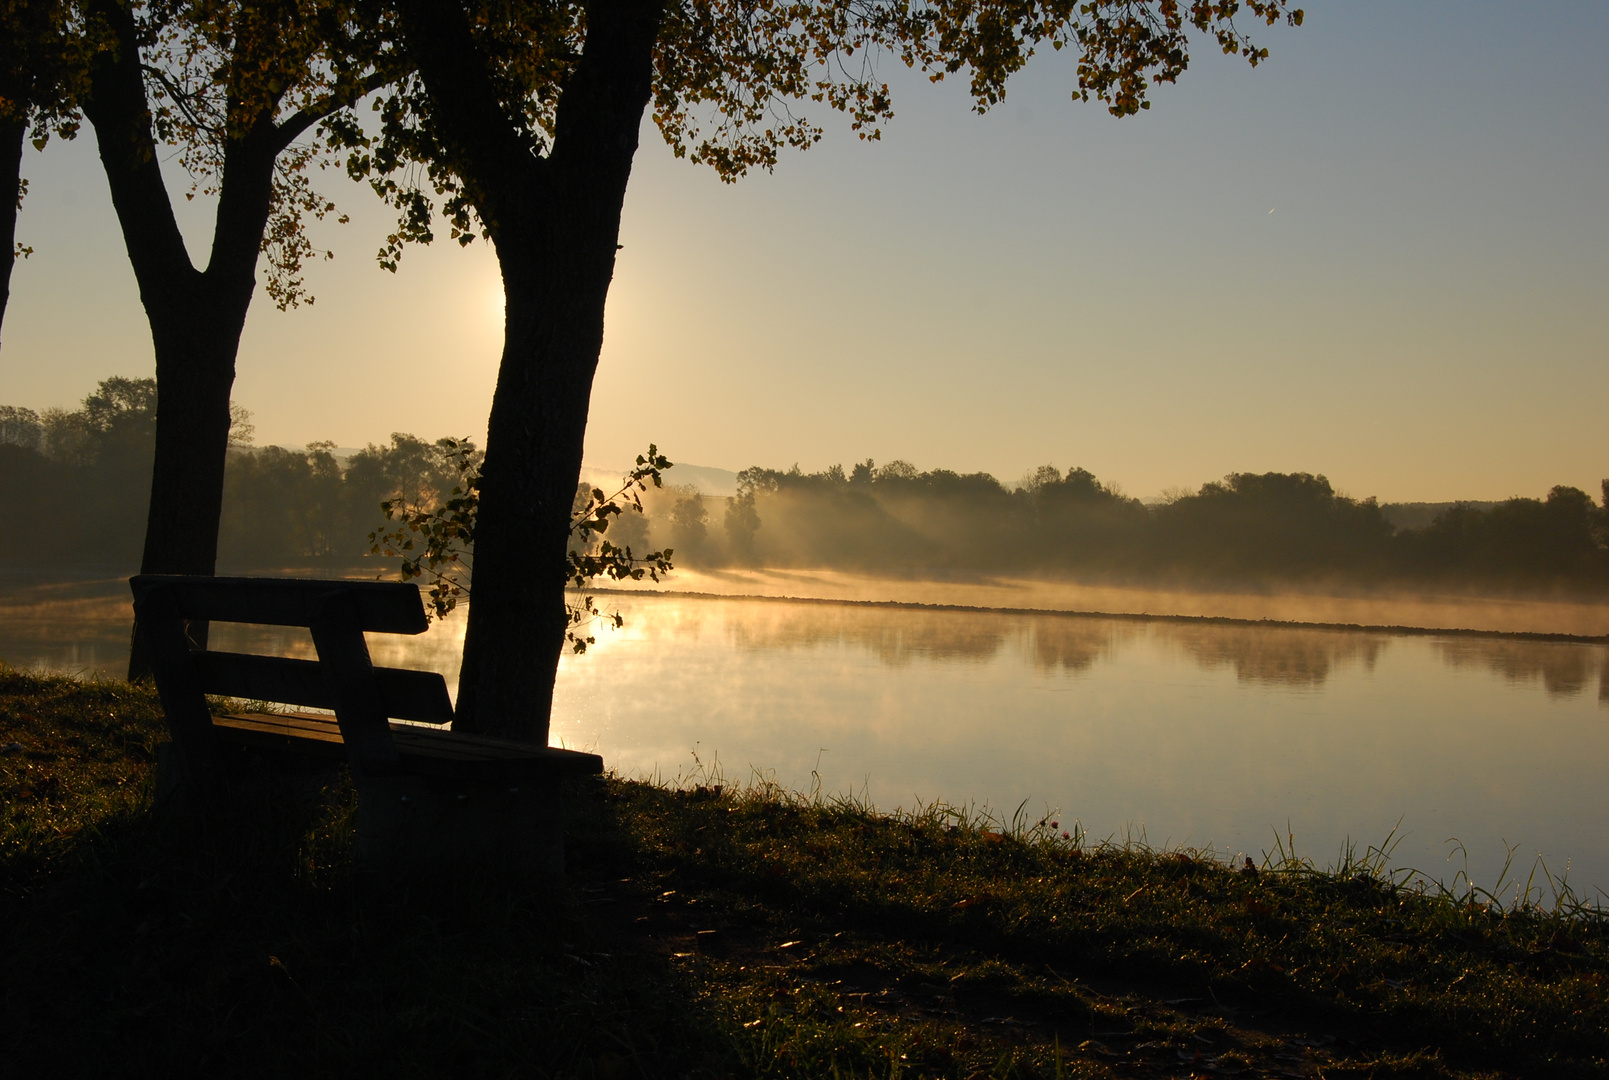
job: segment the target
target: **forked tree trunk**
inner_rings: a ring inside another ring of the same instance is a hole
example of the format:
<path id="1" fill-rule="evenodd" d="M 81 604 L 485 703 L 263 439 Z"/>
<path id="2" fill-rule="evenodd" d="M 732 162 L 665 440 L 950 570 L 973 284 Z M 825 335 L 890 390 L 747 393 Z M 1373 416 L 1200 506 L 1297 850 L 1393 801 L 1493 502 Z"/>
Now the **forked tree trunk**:
<path id="1" fill-rule="evenodd" d="M 270 207 L 272 171 L 280 140 L 270 119 L 227 143 L 210 259 L 205 271 L 195 270 L 180 233 L 158 162 L 132 16 L 126 6 L 105 0 L 95 6 L 117 37 L 118 49 L 100 55 L 92 72 L 90 96 L 83 107 L 94 128 L 114 204 L 151 328 L 155 353 L 158 404 L 152 485 L 141 572 L 211 575 L 215 569 L 229 426 L 229 404 L 239 340 L 255 286 L 255 266 Z M 150 675 L 143 644 L 136 636 L 131 649 L 129 677 L 133 681 Z M 194 629 L 204 642 L 204 625 Z"/>
<path id="2" fill-rule="evenodd" d="M 11 192 L 11 196 L 0 200 L 0 244 L 4 244 L 0 256 L 0 326 L 2 326 L 9 299 L 9 286 L 15 262 L 16 225 L 18 216 L 21 179 L 20 172 L 25 143 L 27 127 L 25 119 L 0 118 L 0 193 Z"/>
<path id="3" fill-rule="evenodd" d="M 153 473 L 141 573 L 214 574 L 230 420 L 230 400 L 238 345 L 251 295 L 215 295 L 225 290 L 198 288 L 190 296 L 176 296 L 166 280 L 141 293 L 161 292 L 166 303 L 146 303 L 155 349 L 159 393 Z"/>
<path id="4" fill-rule="evenodd" d="M 505 343 L 489 424 L 476 543 L 474 595 L 469 610 L 455 729 L 546 743 L 557 665 L 565 642 L 564 586 L 570 515 L 580 469 L 592 385 L 602 344 L 604 308 L 614 267 L 622 206 L 650 88 L 653 46 L 663 8 L 657 0 L 597 0 L 588 6 L 585 50 L 558 106 L 553 145 L 541 159 L 496 109 L 483 58 L 476 56 L 460 9 L 417 0 L 406 8 L 409 49 L 419 63 L 440 131 L 445 131 L 497 249 L 505 288 Z"/>

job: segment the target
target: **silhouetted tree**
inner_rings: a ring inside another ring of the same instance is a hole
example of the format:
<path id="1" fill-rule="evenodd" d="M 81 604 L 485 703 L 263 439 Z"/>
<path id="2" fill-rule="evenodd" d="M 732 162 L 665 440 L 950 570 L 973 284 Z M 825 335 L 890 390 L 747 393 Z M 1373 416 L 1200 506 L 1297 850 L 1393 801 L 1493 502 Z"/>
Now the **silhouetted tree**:
<path id="1" fill-rule="evenodd" d="M 911 480 L 917 477 L 918 473 L 913 464 L 903 460 L 897 459 L 887 463 L 877 470 L 875 480 L 882 482 L 893 482 Z"/>
<path id="2" fill-rule="evenodd" d="M 752 488 L 745 490 L 741 488 L 737 494 L 728 499 L 724 514 L 723 524 L 728 537 L 729 548 L 735 561 L 748 565 L 754 561 L 756 535 L 762 523 L 756 508 L 756 496 Z"/>
<path id="3" fill-rule="evenodd" d="M 155 380 L 115 377 L 102 381 L 77 410 L 47 409 L 42 417 L 27 409 L 0 406 L 0 504 L 17 510 L 6 520 L 0 551 L 7 557 L 59 563 L 116 564 L 120 573 L 132 568 L 141 548 L 147 483 L 153 454 L 158 403 Z M 399 432 L 384 446 L 371 445 L 350 457 L 351 468 L 342 468 L 329 442 L 312 443 L 302 450 L 249 446 L 249 412 L 231 405 L 233 421 L 220 528 L 220 558 L 236 566 L 262 569 L 311 563 L 352 567 L 370 550 L 369 533 L 384 521 L 381 502 L 405 496 L 416 506 L 438 506 L 458 476 L 450 460 L 464 446 L 471 466 L 479 461 L 473 447 L 455 439 L 430 442 Z"/>
<path id="4" fill-rule="evenodd" d="M 697 553 L 702 550 L 707 539 L 709 515 L 702 496 L 695 491 L 678 498 L 670 514 L 670 530 L 674 549 L 684 554 Z"/>
<path id="5" fill-rule="evenodd" d="M 348 499 L 344 475 L 328 443 L 314 443 L 299 451 L 273 446 L 230 453 L 226 475 L 219 543 L 220 558 L 236 565 L 268 567 L 308 560 L 350 562 L 363 550 L 363 537 L 379 518 L 378 502 L 367 489 L 356 499 Z"/>
<path id="6" fill-rule="evenodd" d="M 269 267 L 268 291 L 282 309 L 308 299 L 301 275 L 303 262 L 315 253 L 302 228 L 306 217 L 321 218 L 334 207 L 311 188 L 307 171 L 325 148 L 313 131 L 369 91 L 395 77 L 381 49 L 358 32 L 345 5 L 326 0 L 206 1 L 176 5 L 110 0 L 86 0 L 86 10 L 109 39 L 91 63 L 83 111 L 95 128 L 100 154 L 152 334 L 161 397 L 142 572 L 211 574 L 215 569 L 236 355 L 261 255 Z M 218 204 L 206 268 L 195 269 L 178 226 L 160 167 L 173 145 L 200 189 L 217 194 Z M 130 659 L 130 679 L 147 674 L 138 637 Z"/>
<path id="7" fill-rule="evenodd" d="M 1424 529 L 1400 534 L 1406 567 L 1417 577 L 1467 583 L 1565 587 L 1609 581 L 1609 554 L 1605 550 L 1605 510 L 1595 506 L 1588 494 L 1570 486 L 1555 486 L 1544 500 L 1513 498 L 1484 511 L 1465 504 L 1454 505 Z"/>
<path id="8" fill-rule="evenodd" d="M 1040 567 L 1068 571 L 1118 573 L 1134 571 L 1136 557 L 1152 526 L 1151 515 L 1139 501 L 1126 498 L 1119 491 L 1098 481 L 1090 471 L 1074 467 L 1063 476 L 1052 466 L 1043 466 L 1025 478 L 1015 494 L 1022 504 L 1022 526 L 1029 560 Z"/>
<path id="9" fill-rule="evenodd" d="M 1294 578 L 1384 571 L 1393 530 L 1373 499 L 1360 502 L 1337 494 L 1324 476 L 1305 473 L 1232 474 L 1202 488 L 1198 494 L 1158 507 L 1153 566 L 1190 566 L 1197 575 L 1239 579 L 1268 576 L 1270 570 Z"/>
<path id="10" fill-rule="evenodd" d="M 10 406 L 0 406 L 0 443 L 21 447 L 42 453 L 44 434 L 40 418 L 34 410 Z"/>
<path id="11" fill-rule="evenodd" d="M 139 549 L 144 494 L 151 466 L 156 399 L 154 380 L 116 377 L 102 381 L 77 410 L 48 409 L 38 422 L 38 441 L 33 445 L 8 444 L 0 448 L 0 504 L 14 509 L 0 525 L 0 549 L 5 555 L 54 562 L 72 561 L 122 567 Z M 12 410 L 13 417 L 21 416 L 25 431 L 28 410 Z"/>

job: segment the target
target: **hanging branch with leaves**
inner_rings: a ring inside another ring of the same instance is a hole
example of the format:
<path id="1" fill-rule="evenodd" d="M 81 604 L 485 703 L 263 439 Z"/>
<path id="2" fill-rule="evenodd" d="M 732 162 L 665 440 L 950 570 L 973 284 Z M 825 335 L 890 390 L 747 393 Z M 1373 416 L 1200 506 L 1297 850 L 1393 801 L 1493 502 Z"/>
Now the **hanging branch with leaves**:
<path id="1" fill-rule="evenodd" d="M 371 554 L 400 559 L 400 580 L 425 579 L 430 614 L 441 619 L 470 597 L 475 533 L 480 500 L 482 454 L 468 438 L 448 441 L 454 467 L 460 479 L 445 499 L 434 505 L 402 495 L 382 503 L 380 508 L 395 527 L 370 532 Z M 628 546 L 613 545 L 605 536 L 612 520 L 625 512 L 644 513 L 641 496 L 651 486 L 662 488 L 662 472 L 673 465 L 652 443 L 612 495 L 594 486 L 571 514 L 570 534 L 574 542 L 567 556 L 567 585 L 582 591 L 594 580 L 658 580 L 673 568 L 671 547 L 639 555 Z M 576 600 L 566 600 L 567 621 L 566 640 L 574 653 L 582 653 L 597 640 L 588 628 L 599 620 L 618 629 L 624 622 L 619 613 L 600 610 L 593 596 L 584 594 Z"/>

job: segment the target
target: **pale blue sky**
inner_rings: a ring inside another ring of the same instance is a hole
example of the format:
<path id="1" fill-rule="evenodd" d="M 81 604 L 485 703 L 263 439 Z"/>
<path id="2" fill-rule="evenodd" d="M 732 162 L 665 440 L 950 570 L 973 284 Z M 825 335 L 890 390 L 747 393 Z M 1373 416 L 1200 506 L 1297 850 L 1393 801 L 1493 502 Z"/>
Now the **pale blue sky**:
<path id="1" fill-rule="evenodd" d="M 1595 491 L 1609 459 L 1609 4 L 1488 2 L 1310 3 L 1305 28 L 1264 32 L 1274 56 L 1258 71 L 1203 50 L 1178 86 L 1159 89 L 1150 113 L 1123 121 L 1067 100 L 1069 58 L 1032 66 L 989 117 L 971 115 L 962 88 L 895 79 L 897 117 L 880 144 L 859 144 L 836 122 L 823 145 L 733 187 L 672 157 L 649 129 L 630 189 L 589 438 L 589 461 L 613 466 L 653 439 L 674 458 L 735 469 L 754 464 L 816 468 L 869 456 L 1013 477 L 1038 464 L 1081 465 L 1141 496 L 1246 469 L 1323 471 L 1344 491 L 1391 500 L 1507 497 L 1569 482 Z M 361 444 L 400 429 L 424 435 L 483 432 L 500 341 L 497 273 L 484 245 L 410 252 L 395 278 L 371 262 L 389 220 L 368 194 L 330 173 L 324 185 L 355 221 L 318 232 L 338 256 L 308 275 L 320 299 L 313 308 L 281 315 L 260 291 L 244 334 L 235 399 L 255 412 L 260 442 Z M 17 268 L 0 357 L 0 404 L 71 405 L 105 375 L 150 373 L 150 341 L 89 135 L 24 162 L 33 184 L 18 232 L 38 253 Z M 187 222 L 205 236 L 206 207 L 189 206 Z"/>

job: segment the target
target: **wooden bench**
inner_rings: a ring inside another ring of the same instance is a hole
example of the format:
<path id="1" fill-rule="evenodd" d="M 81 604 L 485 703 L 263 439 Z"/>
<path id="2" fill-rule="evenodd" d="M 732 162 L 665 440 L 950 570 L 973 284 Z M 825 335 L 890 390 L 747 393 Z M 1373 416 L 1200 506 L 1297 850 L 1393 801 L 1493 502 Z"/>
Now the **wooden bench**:
<path id="1" fill-rule="evenodd" d="M 364 632 L 419 634 L 429 625 L 417 586 L 402 583 L 142 575 L 131 579 L 135 611 L 173 740 L 159 772 L 160 793 L 225 795 L 233 784 L 233 760 L 246 753 L 348 762 L 359 792 L 357 851 L 360 866 L 372 869 L 402 869 L 479 862 L 523 874 L 562 872 L 562 778 L 602 772 L 602 759 L 593 754 L 442 731 L 454 716 L 444 678 L 433 672 L 377 667 L 371 663 Z M 196 644 L 189 629 L 205 621 L 309 628 L 318 660 L 212 651 Z M 206 695 L 328 710 L 332 713 L 256 712 L 212 716 Z"/>

